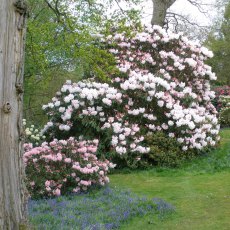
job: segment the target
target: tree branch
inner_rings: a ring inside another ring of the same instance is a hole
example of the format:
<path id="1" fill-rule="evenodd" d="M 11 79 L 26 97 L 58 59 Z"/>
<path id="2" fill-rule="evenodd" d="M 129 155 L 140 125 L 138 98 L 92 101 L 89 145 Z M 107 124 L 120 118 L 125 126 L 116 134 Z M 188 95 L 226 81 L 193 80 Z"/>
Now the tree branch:
<path id="1" fill-rule="evenodd" d="M 175 19 L 177 21 L 177 25 L 178 23 L 179 25 L 178 20 L 182 20 L 184 22 L 189 24 L 193 26 L 196 26 L 202 28 L 207 28 L 207 26 L 203 26 L 199 25 L 196 23 L 189 20 L 189 19 L 182 15 L 172 12 L 167 12 L 167 13 L 166 17 L 170 18 L 170 17 Z"/>
<path id="2" fill-rule="evenodd" d="M 53 5 L 47 0 L 44 0 L 45 2 L 52 11 L 53 11 L 57 18 L 57 22 L 61 22 L 61 16 L 64 14 L 60 12 L 58 8 L 58 6 L 59 0 L 54 1 L 55 6 L 51 6 Z"/>
<path id="3" fill-rule="evenodd" d="M 195 0 L 187 0 L 190 4 L 194 6 L 202 13 L 206 15 L 208 12 L 206 9 L 205 11 L 203 7 L 208 6 L 213 6 L 213 4 L 202 3 L 201 1 Z"/>
<path id="4" fill-rule="evenodd" d="M 115 0 L 116 3 L 122 13 L 125 14 L 124 10 L 123 10 L 118 1 L 119 0 Z"/>

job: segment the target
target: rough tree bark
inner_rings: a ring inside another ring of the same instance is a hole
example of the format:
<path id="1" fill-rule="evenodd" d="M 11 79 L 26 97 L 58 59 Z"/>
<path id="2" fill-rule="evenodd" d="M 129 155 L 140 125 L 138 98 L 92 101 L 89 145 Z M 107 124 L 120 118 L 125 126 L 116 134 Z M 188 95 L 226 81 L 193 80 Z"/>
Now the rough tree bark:
<path id="1" fill-rule="evenodd" d="M 176 0 L 152 0 L 153 4 L 153 13 L 151 23 L 153 25 L 158 25 L 163 26 L 164 24 L 165 19 L 167 10 Z"/>
<path id="2" fill-rule="evenodd" d="M 25 32 L 26 6 L 23 0 L 1 0 L 0 7 L 0 230 L 11 230 L 24 229 L 26 218 L 26 193 L 24 179 L 24 168 L 22 160 L 22 96 L 24 51 Z"/>

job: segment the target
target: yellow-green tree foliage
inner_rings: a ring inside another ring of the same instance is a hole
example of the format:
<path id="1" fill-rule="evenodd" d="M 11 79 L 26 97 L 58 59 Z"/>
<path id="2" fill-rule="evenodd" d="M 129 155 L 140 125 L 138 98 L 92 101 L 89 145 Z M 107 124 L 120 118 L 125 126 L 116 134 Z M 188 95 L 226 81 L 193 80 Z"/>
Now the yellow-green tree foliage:
<path id="1" fill-rule="evenodd" d="M 207 42 L 209 47 L 211 48 L 214 53 L 214 58 L 208 62 L 211 66 L 212 65 L 213 69 L 217 74 L 219 83 L 230 85 L 230 63 L 229 65 L 230 59 L 230 2 L 226 5 L 223 22 L 221 23 L 221 27 L 219 31 L 215 31 L 212 35 L 211 34 Z"/>
<path id="2" fill-rule="evenodd" d="M 107 81 L 109 75 L 115 71 L 115 62 L 113 57 L 103 49 L 97 41 L 97 34 L 103 30 L 108 32 L 115 25 L 130 23 L 138 21 L 138 13 L 132 10 L 125 12 L 116 12 L 113 16 L 108 19 L 107 14 L 109 0 L 101 4 L 93 0 L 88 1 L 82 0 L 75 1 L 69 0 L 28 0 L 29 16 L 27 26 L 26 51 L 25 60 L 25 85 L 24 112 L 25 118 L 29 121 L 44 123 L 45 119 L 42 115 L 41 105 L 48 102 L 50 98 L 62 85 L 67 78 L 76 81 L 83 78 L 89 78 L 94 77 L 103 81 Z"/>

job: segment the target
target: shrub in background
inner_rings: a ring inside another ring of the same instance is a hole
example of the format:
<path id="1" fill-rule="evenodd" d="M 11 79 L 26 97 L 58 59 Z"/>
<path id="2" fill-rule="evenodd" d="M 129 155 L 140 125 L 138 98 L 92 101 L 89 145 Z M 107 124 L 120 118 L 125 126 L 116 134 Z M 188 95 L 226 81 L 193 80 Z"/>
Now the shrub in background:
<path id="1" fill-rule="evenodd" d="M 81 140 L 79 141 L 71 137 L 66 140 L 54 140 L 49 143 L 45 142 L 39 147 L 33 148 L 32 144 L 25 144 L 24 162 L 26 166 L 26 172 L 28 183 L 28 189 L 32 197 L 51 196 L 57 196 L 68 193 L 75 193 L 88 190 L 93 185 L 98 185 L 102 186 L 108 183 L 109 179 L 107 176 L 109 169 L 115 166 L 107 160 L 98 160 L 94 153 L 97 151 L 98 140 L 88 141 Z"/>
<path id="2" fill-rule="evenodd" d="M 224 85 L 226 86 L 222 86 L 214 88 L 214 90 L 216 97 L 212 100 L 214 101 L 212 101 L 217 110 L 220 111 L 223 106 L 221 98 L 223 96 L 230 96 L 230 86 Z"/>
<path id="3" fill-rule="evenodd" d="M 215 74 L 211 71 L 211 67 L 203 63 L 206 59 L 212 57 L 212 53 L 200 45 L 190 41 L 180 34 L 168 33 L 159 26 L 153 26 L 153 28 L 147 28 L 142 32 L 134 32 L 132 36 L 126 36 L 125 32 L 108 36 L 100 39 L 115 57 L 120 74 L 114 73 L 109 84 L 95 82 L 95 80 L 89 80 L 84 82 L 72 83 L 68 81 L 48 104 L 43 106 L 50 119 L 44 129 L 44 133 L 50 137 L 67 138 L 71 136 L 78 136 L 83 135 L 88 139 L 99 137 L 100 144 L 99 149 L 103 152 L 109 151 L 117 154 L 116 158 L 126 162 L 128 166 L 134 166 L 140 163 L 142 157 L 150 152 L 150 147 L 144 140 L 146 135 L 150 135 L 156 132 L 162 132 L 169 138 L 175 138 L 179 152 L 184 151 L 184 155 L 199 151 L 209 146 L 215 146 L 218 136 L 219 128 L 216 109 L 211 102 L 215 94 L 210 88 L 210 81 L 216 80 Z M 156 147 L 152 154 L 158 154 Z"/>
<path id="4" fill-rule="evenodd" d="M 221 95 L 220 100 L 222 104 L 222 107 L 219 113 L 219 117 L 220 123 L 222 126 L 226 126 L 229 127 L 230 125 L 230 95 L 228 96 L 222 96 Z"/>

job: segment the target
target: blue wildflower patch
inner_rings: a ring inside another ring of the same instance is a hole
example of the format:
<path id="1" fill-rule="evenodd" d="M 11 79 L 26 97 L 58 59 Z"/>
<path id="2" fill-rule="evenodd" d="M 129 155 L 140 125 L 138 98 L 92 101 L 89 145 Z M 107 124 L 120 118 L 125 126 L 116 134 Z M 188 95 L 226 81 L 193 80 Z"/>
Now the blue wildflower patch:
<path id="1" fill-rule="evenodd" d="M 126 190 L 122 190 L 114 188 L 106 187 L 98 191 L 91 191 L 90 193 L 77 195 L 64 196 L 52 199 L 32 200 L 29 201 L 29 217 L 31 225 L 38 229 L 46 230 L 57 229 L 67 230 L 78 229 L 86 230 L 84 229 L 100 230 L 104 229 L 106 230 L 119 228 L 122 224 L 134 217 L 138 216 L 153 215 L 161 218 L 168 213 L 174 212 L 174 207 L 161 199 L 157 198 L 152 199 L 148 199 L 144 197 L 140 197 Z"/>

